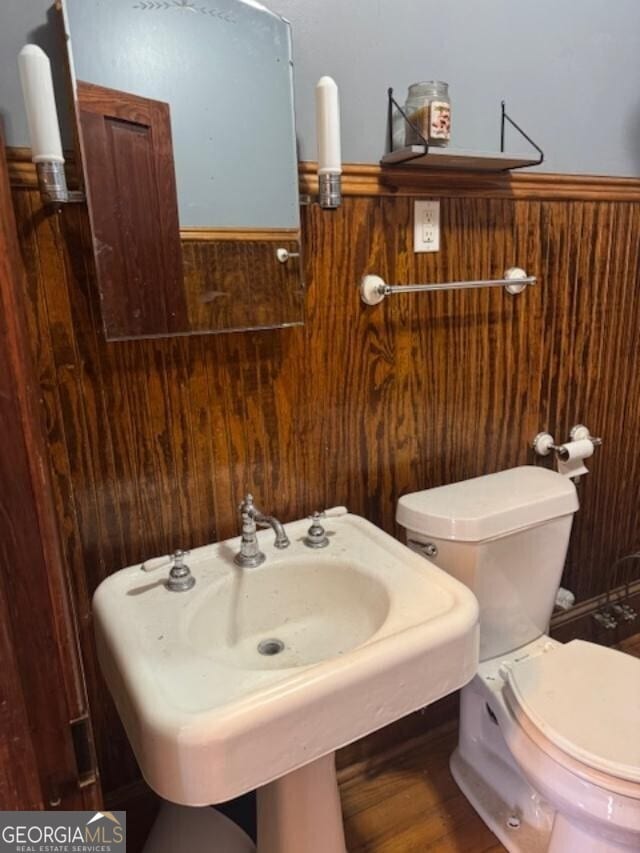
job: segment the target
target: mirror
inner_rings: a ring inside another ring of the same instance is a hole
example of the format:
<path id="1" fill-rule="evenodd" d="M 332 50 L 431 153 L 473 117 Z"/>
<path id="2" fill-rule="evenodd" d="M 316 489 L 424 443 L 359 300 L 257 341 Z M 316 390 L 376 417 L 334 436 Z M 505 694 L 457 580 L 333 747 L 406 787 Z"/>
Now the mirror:
<path id="1" fill-rule="evenodd" d="M 105 330 L 108 340 L 297 325 L 303 320 L 303 290 L 300 251 L 298 178 L 293 103 L 293 68 L 290 24 L 252 0 L 61 0 Z"/>

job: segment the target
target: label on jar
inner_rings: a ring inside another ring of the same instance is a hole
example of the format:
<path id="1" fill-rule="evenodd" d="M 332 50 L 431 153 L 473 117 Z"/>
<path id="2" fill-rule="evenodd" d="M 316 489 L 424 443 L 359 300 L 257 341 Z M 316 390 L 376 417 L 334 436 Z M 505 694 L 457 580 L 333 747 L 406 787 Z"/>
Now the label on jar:
<path id="1" fill-rule="evenodd" d="M 444 139 L 448 140 L 450 138 L 451 124 L 451 108 L 449 103 L 435 100 L 430 103 L 430 113 L 429 136 L 432 139 Z"/>

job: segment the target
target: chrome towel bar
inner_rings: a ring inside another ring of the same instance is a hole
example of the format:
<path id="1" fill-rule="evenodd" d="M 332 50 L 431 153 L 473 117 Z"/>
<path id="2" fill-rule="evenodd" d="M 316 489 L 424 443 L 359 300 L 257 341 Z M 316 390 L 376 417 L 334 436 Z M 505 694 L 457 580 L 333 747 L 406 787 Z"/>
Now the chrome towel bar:
<path id="1" fill-rule="evenodd" d="M 362 301 L 368 305 L 376 305 L 383 301 L 386 296 L 401 293 L 474 289 L 503 286 L 509 294 L 515 295 L 536 283 L 536 276 L 528 276 L 523 269 L 516 267 L 511 267 L 506 270 L 502 279 L 464 281 L 456 282 L 447 282 L 431 284 L 388 285 L 380 276 L 371 274 L 363 276 L 360 285 L 360 293 Z"/>

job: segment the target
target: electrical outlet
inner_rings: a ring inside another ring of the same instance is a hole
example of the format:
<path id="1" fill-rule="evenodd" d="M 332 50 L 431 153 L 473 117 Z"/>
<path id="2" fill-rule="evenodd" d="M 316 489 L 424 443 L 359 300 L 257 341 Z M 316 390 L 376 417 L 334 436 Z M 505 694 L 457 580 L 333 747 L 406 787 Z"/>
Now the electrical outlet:
<path id="1" fill-rule="evenodd" d="M 414 249 L 415 253 L 430 252 L 437 252 L 440 248 L 440 200 L 422 200 L 414 202 Z"/>

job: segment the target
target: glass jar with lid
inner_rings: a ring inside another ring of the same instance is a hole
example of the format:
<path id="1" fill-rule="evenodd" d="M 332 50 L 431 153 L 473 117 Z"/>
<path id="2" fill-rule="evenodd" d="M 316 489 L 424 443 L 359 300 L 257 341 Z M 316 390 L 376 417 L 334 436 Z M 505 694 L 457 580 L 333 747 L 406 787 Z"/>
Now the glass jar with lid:
<path id="1" fill-rule="evenodd" d="M 447 146 L 450 140 L 451 128 L 451 105 L 447 83 L 440 81 L 426 81 L 412 84 L 409 88 L 404 110 L 408 118 L 427 141 L 429 145 L 443 147 Z M 405 145 L 424 144 L 419 135 L 410 125 L 405 123 Z"/>

